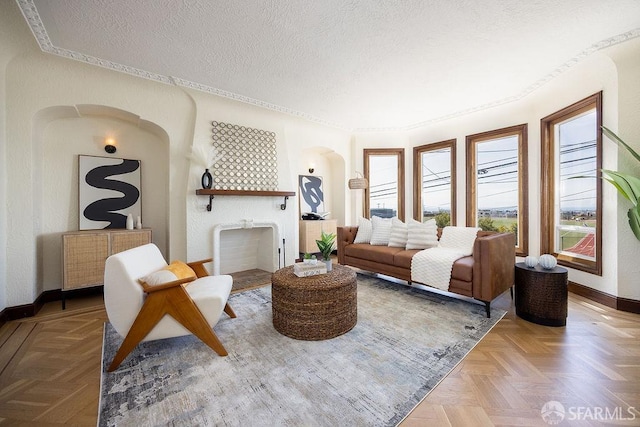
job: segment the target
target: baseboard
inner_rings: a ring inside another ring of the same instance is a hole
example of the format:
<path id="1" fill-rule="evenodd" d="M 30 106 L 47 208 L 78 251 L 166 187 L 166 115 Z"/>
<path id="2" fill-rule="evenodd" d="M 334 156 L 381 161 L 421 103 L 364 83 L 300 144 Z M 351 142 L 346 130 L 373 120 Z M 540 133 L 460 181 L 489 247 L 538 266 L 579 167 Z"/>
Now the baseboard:
<path id="1" fill-rule="evenodd" d="M 0 327 L 9 321 L 29 317 L 35 316 L 45 303 L 59 301 L 62 299 L 62 292 L 60 289 L 44 291 L 33 303 L 6 308 L 0 312 Z M 65 298 L 70 299 L 76 297 L 95 295 L 103 293 L 103 286 L 95 286 L 95 287 L 72 290 L 65 292 Z"/>
<path id="2" fill-rule="evenodd" d="M 568 286 L 568 290 L 571 292 L 614 309 L 631 313 L 640 314 L 640 301 L 625 298 L 617 297 L 595 289 L 573 282 L 569 281 Z"/>

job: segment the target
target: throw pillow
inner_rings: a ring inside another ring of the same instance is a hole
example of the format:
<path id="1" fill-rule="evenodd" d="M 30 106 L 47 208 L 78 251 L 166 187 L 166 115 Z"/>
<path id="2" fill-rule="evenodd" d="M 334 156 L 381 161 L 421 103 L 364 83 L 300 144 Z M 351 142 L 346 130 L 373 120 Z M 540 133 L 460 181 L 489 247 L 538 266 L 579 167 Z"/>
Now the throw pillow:
<path id="1" fill-rule="evenodd" d="M 436 219 L 431 219 L 423 223 L 412 219 L 410 219 L 407 224 L 408 232 L 408 237 L 406 247 L 406 249 L 425 249 L 437 246 L 438 244 Z"/>
<path id="2" fill-rule="evenodd" d="M 408 232 L 407 225 L 396 217 L 392 218 L 392 223 L 390 236 L 388 246 L 393 247 L 405 247 L 407 243 Z"/>
<path id="3" fill-rule="evenodd" d="M 370 220 L 359 216 L 358 223 L 358 228 L 355 239 L 354 238 L 354 243 L 364 243 L 368 244 L 370 242 L 372 233 L 372 224 Z"/>
<path id="4" fill-rule="evenodd" d="M 373 230 L 370 243 L 372 245 L 383 245 L 387 246 L 389 242 L 391 231 L 392 221 L 391 223 L 391 218 L 384 218 L 373 216 L 371 220 Z"/>
<path id="5" fill-rule="evenodd" d="M 473 252 L 473 248 L 477 234 L 480 228 L 474 227 L 464 227 L 448 226 L 443 229 L 439 244 L 440 247 L 457 250 L 467 255 L 471 255 Z"/>
<path id="6" fill-rule="evenodd" d="M 180 279 L 191 278 L 189 277 L 197 278 L 196 273 L 185 263 L 181 261 L 172 261 L 171 263 L 162 269 L 143 277 L 138 280 L 144 282 L 150 286 L 154 286 L 174 281 Z"/>

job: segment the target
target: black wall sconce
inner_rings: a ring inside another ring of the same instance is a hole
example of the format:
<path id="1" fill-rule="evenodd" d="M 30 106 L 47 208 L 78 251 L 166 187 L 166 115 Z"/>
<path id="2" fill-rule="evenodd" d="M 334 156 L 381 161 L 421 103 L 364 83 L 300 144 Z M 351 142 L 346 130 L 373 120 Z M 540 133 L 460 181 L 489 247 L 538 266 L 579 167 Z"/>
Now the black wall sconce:
<path id="1" fill-rule="evenodd" d="M 104 148 L 107 153 L 112 154 L 116 152 L 115 140 L 112 138 L 108 138 L 105 140 L 105 144 Z"/>

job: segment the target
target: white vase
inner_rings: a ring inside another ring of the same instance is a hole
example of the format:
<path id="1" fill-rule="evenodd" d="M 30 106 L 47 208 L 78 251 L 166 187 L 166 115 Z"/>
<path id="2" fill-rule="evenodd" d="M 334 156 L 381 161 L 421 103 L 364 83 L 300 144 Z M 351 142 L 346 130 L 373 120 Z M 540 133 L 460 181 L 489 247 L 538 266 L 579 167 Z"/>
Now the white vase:
<path id="1" fill-rule="evenodd" d="M 134 226 L 134 223 L 132 214 L 128 214 L 126 221 L 126 229 L 129 230 L 133 230 Z"/>
<path id="2" fill-rule="evenodd" d="M 524 261 L 525 265 L 530 268 L 531 268 L 535 267 L 538 263 L 538 259 L 534 256 L 527 256 Z"/>
<path id="3" fill-rule="evenodd" d="M 142 224 L 141 217 L 139 216 L 137 216 L 136 227 L 136 229 L 142 229 Z"/>
<path id="4" fill-rule="evenodd" d="M 553 255 L 547 254 L 543 254 L 545 255 L 541 255 L 538 261 L 542 268 L 550 270 L 554 268 L 557 264 L 557 260 Z"/>
<path id="5" fill-rule="evenodd" d="M 332 264 L 331 260 L 325 260 L 324 263 L 325 263 L 327 272 L 333 271 L 332 270 Z"/>

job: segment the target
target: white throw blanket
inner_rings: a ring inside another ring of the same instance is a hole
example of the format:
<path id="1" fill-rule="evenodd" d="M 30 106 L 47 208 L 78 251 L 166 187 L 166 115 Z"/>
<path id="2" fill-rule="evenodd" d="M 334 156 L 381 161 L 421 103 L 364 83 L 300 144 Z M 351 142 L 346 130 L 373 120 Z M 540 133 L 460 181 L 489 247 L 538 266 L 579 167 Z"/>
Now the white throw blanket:
<path id="1" fill-rule="evenodd" d="M 473 247 L 477 233 L 479 229 L 470 227 L 444 227 L 439 246 L 432 248 L 426 249 L 415 254 L 412 259 L 411 266 L 411 279 L 416 282 L 428 285 L 446 291 L 449 287 L 453 265 L 456 260 L 465 256 L 470 256 L 473 252 Z"/>

